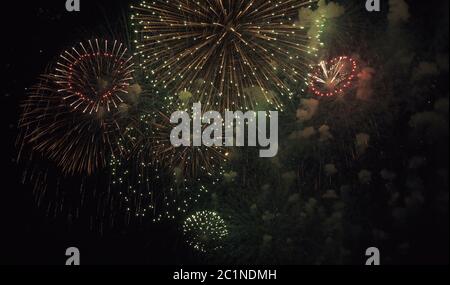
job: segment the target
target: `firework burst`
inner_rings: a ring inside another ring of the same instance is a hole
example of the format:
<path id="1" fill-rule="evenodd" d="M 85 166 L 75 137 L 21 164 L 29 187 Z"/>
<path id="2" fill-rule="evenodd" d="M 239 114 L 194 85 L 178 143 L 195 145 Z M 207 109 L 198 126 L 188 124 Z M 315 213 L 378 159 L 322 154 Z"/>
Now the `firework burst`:
<path id="1" fill-rule="evenodd" d="M 127 89 L 132 79 L 133 67 L 130 57 L 126 57 L 127 49 L 115 40 L 111 45 L 108 41 L 95 40 L 82 43 L 61 54 L 60 59 L 51 73 L 43 76 L 38 84 L 30 90 L 29 95 L 23 104 L 19 127 L 21 131 L 21 145 L 30 147 L 33 152 L 39 153 L 57 164 L 64 174 L 68 175 L 81 174 L 91 175 L 97 170 L 107 165 L 108 154 L 114 151 L 117 139 L 120 135 L 120 128 L 118 122 L 119 110 L 113 110 L 111 106 L 117 107 L 117 102 L 122 102 L 121 95 L 127 93 Z"/>
<path id="2" fill-rule="evenodd" d="M 311 55 L 315 55 L 317 49 L 309 45 L 313 38 L 308 33 L 309 27 L 299 23 L 298 15 L 300 7 L 309 7 L 316 2 L 303 0 L 289 1 L 240 0 L 194 1 L 187 0 L 177 1 L 166 1 L 159 0 L 149 2 L 143 1 L 138 7 L 132 7 L 135 12 L 132 18 L 137 32 L 140 36 L 137 42 L 138 53 L 143 57 L 142 67 L 149 71 L 149 76 L 155 77 L 155 82 L 173 91 L 173 96 L 177 96 L 181 92 L 190 91 L 197 101 L 215 106 L 221 109 L 244 109 L 256 108 L 260 104 L 270 104 L 280 109 L 284 108 L 279 95 L 283 95 L 292 98 L 294 94 L 290 87 L 290 83 L 302 82 L 309 69 L 309 60 Z M 315 21 L 309 24 L 321 27 L 321 23 Z"/>
<path id="3" fill-rule="evenodd" d="M 106 40 L 102 41 L 96 39 L 85 43 L 81 43 L 77 46 L 65 51 L 60 56 L 54 76 L 58 87 L 58 91 L 71 107 L 75 110 L 80 110 L 84 113 L 89 113 L 98 112 L 103 109 L 110 111 L 112 107 L 117 108 L 118 104 L 123 102 L 121 94 L 127 93 L 127 89 L 133 77 L 133 66 L 132 57 L 127 57 L 127 50 L 122 43 L 115 41 L 111 43 Z"/>
<path id="4" fill-rule="evenodd" d="M 38 153 L 56 163 L 64 174 L 69 175 L 85 173 L 90 175 L 106 165 L 105 154 L 113 151 L 114 140 L 119 136 L 119 128 L 114 113 L 100 113 L 93 115 L 74 111 L 60 96 L 53 76 L 47 75 L 42 78 L 40 83 L 31 89 L 30 94 L 23 104 L 21 118 L 19 122 L 19 127 L 21 132 L 20 139 L 21 148 L 29 147 L 33 153 Z"/>
<path id="5" fill-rule="evenodd" d="M 210 211 L 200 211 L 187 218 L 183 225 L 183 232 L 187 239 L 187 243 L 194 249 L 205 253 L 218 250 L 223 246 L 221 244 L 225 238 L 229 235 L 228 228 L 225 222 L 218 213 Z"/>
<path id="6" fill-rule="evenodd" d="M 139 131 L 138 135 L 133 139 L 134 143 L 133 148 L 139 155 L 141 160 L 146 161 L 152 161 L 156 164 L 168 169 L 170 172 L 174 172 L 183 177 L 195 180 L 202 176 L 215 176 L 223 171 L 221 166 L 226 160 L 227 152 L 221 147 L 211 146 L 213 147 L 201 146 L 197 147 L 193 146 L 185 146 L 175 147 L 171 142 L 171 135 L 174 125 L 170 122 L 170 118 L 162 112 L 157 112 L 153 115 L 148 114 L 142 115 L 138 123 L 140 126 L 137 128 Z"/>
<path id="7" fill-rule="evenodd" d="M 351 87 L 357 77 L 357 72 L 358 66 L 356 60 L 346 56 L 341 56 L 328 61 L 321 61 L 310 75 L 309 83 L 311 90 L 316 96 L 323 97 L 330 97 L 343 94 Z"/>

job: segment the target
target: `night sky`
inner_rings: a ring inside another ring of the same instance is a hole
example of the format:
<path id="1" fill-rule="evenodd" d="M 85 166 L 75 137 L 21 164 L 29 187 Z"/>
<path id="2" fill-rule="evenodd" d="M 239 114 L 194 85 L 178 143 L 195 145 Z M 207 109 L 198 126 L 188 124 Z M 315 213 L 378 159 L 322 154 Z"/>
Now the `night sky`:
<path id="1" fill-rule="evenodd" d="M 15 162 L 16 150 L 14 144 L 20 101 L 24 99 L 25 89 L 33 84 L 36 78 L 64 47 L 73 44 L 73 38 L 89 37 L 99 31 L 114 34 L 118 22 L 125 18 L 128 5 L 125 1 L 82 1 L 82 12 L 74 14 L 66 12 L 63 1 L 44 1 L 27 3 L 27 8 L 16 2 L 8 2 L 3 11 L 19 11 L 23 21 L 13 17 L 10 13 L 1 19 L 3 27 L 13 26 L 3 30 L 4 36 L 10 39 L 11 46 L 4 46 L 5 62 L 2 66 L 4 77 L 2 103 L 9 106 L 2 114 L 2 127 L 5 131 L 5 139 L 2 143 L 5 155 L 3 161 L 5 184 L 4 189 L 8 189 L 5 199 L 1 198 L 3 218 L 2 242 L 5 237 L 2 247 L 1 262 L 8 264 L 65 264 L 65 253 L 66 248 L 75 245 L 81 249 L 87 249 L 83 259 L 90 264 L 168 264 L 179 263 L 183 258 L 183 252 L 175 251 L 171 242 L 178 237 L 170 233 L 171 229 L 161 226 L 146 230 L 134 230 L 132 235 L 118 231 L 102 236 L 96 231 L 90 231 L 86 223 L 68 226 L 65 219 L 47 219 L 45 211 L 36 207 L 30 187 L 20 183 L 21 171 Z M 166 244 L 167 237 L 173 240 Z"/>
<path id="2" fill-rule="evenodd" d="M 82 264 L 119 265 L 142 265 L 197 264 L 229 262 L 234 263 L 236 259 L 212 261 L 193 251 L 184 242 L 179 225 L 168 222 L 157 224 L 132 222 L 128 225 L 91 229 L 89 222 L 92 214 L 85 213 L 78 219 L 68 222 L 67 217 L 48 215 L 45 205 L 38 208 L 30 185 L 20 183 L 24 169 L 16 162 L 17 149 L 15 142 L 18 132 L 17 127 L 20 111 L 20 103 L 26 98 L 26 89 L 35 84 L 38 77 L 64 48 L 82 39 L 89 39 L 101 34 L 127 41 L 127 29 L 123 23 L 129 23 L 129 1 L 119 0 L 82 0 L 82 11 L 78 13 L 66 13 L 63 0 L 47 0 L 43 1 L 8 1 L 2 4 L 2 59 L 1 96 L 2 148 L 2 176 L 0 205 L 1 229 L 0 264 L 19 265 L 43 264 L 48 265 L 63 265 L 65 261 L 65 249 L 72 246 L 78 247 L 82 253 Z M 433 264 L 448 263 L 448 222 L 436 220 L 434 214 L 418 216 L 416 229 L 406 227 L 386 245 L 390 258 L 389 262 L 395 264 Z M 413 50 L 417 51 L 416 61 L 430 57 L 437 51 L 431 48 L 449 28 L 441 23 L 448 23 L 448 15 L 441 6 L 448 10 L 448 4 L 441 4 L 445 1 L 415 1 L 410 6 L 411 19 L 408 25 L 408 33 L 403 35 L 414 43 Z M 448 69 L 431 81 L 435 89 L 421 92 L 427 98 L 416 109 L 404 110 L 395 118 L 390 130 L 382 134 L 377 149 L 382 155 L 395 154 L 397 158 L 408 157 L 411 147 L 401 138 L 406 132 L 403 127 L 414 113 L 432 108 L 438 98 L 448 98 Z M 351 28 L 359 35 L 366 33 L 384 34 L 380 26 L 387 13 L 383 12 L 379 15 L 363 14 L 363 28 Z M 385 55 L 386 46 L 378 41 L 378 47 L 370 47 L 372 58 L 365 61 L 376 66 L 377 73 L 387 81 L 394 64 L 386 62 L 386 68 L 379 66 L 380 58 Z M 409 234 L 418 237 L 405 248 L 406 254 L 401 255 L 393 249 L 403 242 L 395 240 Z M 358 53 L 367 58 L 364 51 L 366 43 L 349 42 L 348 46 L 342 45 L 341 50 L 352 49 L 351 53 Z M 364 248 L 354 248 L 344 263 L 361 264 L 365 256 L 359 256 L 358 250 Z M 448 151 L 441 143 L 434 146 L 443 152 L 443 161 L 432 164 L 448 170 Z M 403 90 L 418 90 L 406 78 L 403 83 L 397 76 L 393 89 L 403 84 Z M 378 154 L 372 154 L 364 163 L 383 167 L 384 160 L 378 160 Z M 377 225 L 391 224 L 384 215 L 373 219 Z M 385 198 L 380 195 L 380 201 L 372 200 L 372 207 L 382 210 L 381 201 Z M 439 196 L 448 214 L 448 191 L 446 196 Z M 400 170 L 393 158 L 387 165 Z M 434 206 L 430 203 L 425 205 L 425 212 L 429 213 Z M 383 121 L 391 115 L 385 111 L 379 121 Z M 276 259 L 277 263 L 292 263 L 291 260 Z M 444 146 L 448 141 L 448 133 L 443 136 Z M 448 44 L 441 53 L 446 51 L 448 61 Z M 443 186 L 436 181 L 436 189 Z M 322 263 L 336 263 L 333 259 Z M 379 50 L 379 55 L 374 55 L 373 50 Z M 265 258 L 254 262 L 265 263 Z M 434 168 L 424 171 L 434 173 Z M 426 183 L 425 188 L 435 185 Z M 372 223 L 364 221 L 363 226 Z M 310 259 L 298 263 L 308 263 Z"/>

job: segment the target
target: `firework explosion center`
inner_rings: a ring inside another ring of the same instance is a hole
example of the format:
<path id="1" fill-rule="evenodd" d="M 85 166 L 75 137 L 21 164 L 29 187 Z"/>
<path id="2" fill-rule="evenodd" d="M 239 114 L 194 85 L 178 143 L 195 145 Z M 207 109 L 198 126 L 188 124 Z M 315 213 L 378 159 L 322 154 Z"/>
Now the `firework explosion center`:
<path id="1" fill-rule="evenodd" d="M 242 111 L 225 111 L 225 117 L 216 111 L 208 111 L 202 114 L 202 107 L 201 103 L 194 103 L 192 110 L 192 120 L 188 112 L 184 111 L 178 111 L 173 113 L 170 119 L 171 124 L 179 124 L 173 128 L 169 138 L 174 147 L 199 147 L 203 145 L 207 147 L 235 147 L 245 147 L 243 146 L 255 147 L 259 146 L 264 149 L 260 149 L 260 157 L 266 158 L 275 157 L 278 152 L 278 111 L 263 111 L 257 112 L 253 111 L 249 111 L 244 114 Z M 247 146 L 245 143 L 245 131 L 248 130 L 247 141 Z M 269 132 L 266 130 L 269 126 Z"/>

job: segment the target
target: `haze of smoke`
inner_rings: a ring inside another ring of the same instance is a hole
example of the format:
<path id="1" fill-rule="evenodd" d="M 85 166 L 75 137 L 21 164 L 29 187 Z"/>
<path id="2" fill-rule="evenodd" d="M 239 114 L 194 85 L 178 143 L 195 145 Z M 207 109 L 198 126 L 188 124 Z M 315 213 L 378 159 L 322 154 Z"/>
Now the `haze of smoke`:
<path id="1" fill-rule="evenodd" d="M 330 131 L 330 127 L 328 125 L 324 125 L 319 128 L 319 130 L 320 138 L 318 139 L 322 142 L 324 142 L 333 139 L 333 136 Z"/>
<path id="2" fill-rule="evenodd" d="M 405 0 L 389 0 L 389 10 L 388 19 L 389 23 L 391 26 L 395 26 L 407 21 L 411 18 L 410 17 L 409 7 Z"/>
<path id="3" fill-rule="evenodd" d="M 370 139 L 370 135 L 365 133 L 361 133 L 356 135 L 356 141 L 355 143 L 358 154 L 361 155 L 365 153 L 369 147 Z"/>
<path id="4" fill-rule="evenodd" d="M 369 67 L 365 67 L 358 75 L 359 82 L 358 83 L 357 98 L 361 100 L 367 100 L 371 98 L 374 92 L 372 84 L 373 78 L 376 71 L 373 68 Z"/>
<path id="5" fill-rule="evenodd" d="M 414 69 L 413 74 L 413 80 L 419 80 L 425 77 L 438 75 L 439 73 L 439 67 L 436 63 L 432 62 L 420 62 L 418 66 Z"/>
<path id="6" fill-rule="evenodd" d="M 305 122 L 311 120 L 317 112 L 319 107 L 319 101 L 315 99 L 302 99 L 301 102 L 300 107 L 297 111 L 297 117 L 301 122 Z"/>

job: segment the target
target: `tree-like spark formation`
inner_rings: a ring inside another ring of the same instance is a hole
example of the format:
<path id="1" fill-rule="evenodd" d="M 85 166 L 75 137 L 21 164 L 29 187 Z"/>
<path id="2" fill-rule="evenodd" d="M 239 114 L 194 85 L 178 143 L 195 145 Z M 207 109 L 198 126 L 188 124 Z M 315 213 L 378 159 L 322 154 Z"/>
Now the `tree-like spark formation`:
<path id="1" fill-rule="evenodd" d="M 132 18 L 136 31 L 139 35 L 137 42 L 138 53 L 142 56 L 142 66 L 148 71 L 148 75 L 155 78 L 155 82 L 173 91 L 172 96 L 178 96 L 181 92 L 190 91 L 198 101 L 215 106 L 223 110 L 227 108 L 232 110 L 257 108 L 259 104 L 270 104 L 279 109 L 283 109 L 282 96 L 293 97 L 294 91 L 289 87 L 291 83 L 303 82 L 309 70 L 311 56 L 316 55 L 317 48 L 310 45 L 312 38 L 308 33 L 311 25 L 323 26 L 320 22 L 314 21 L 307 25 L 299 23 L 299 8 L 312 6 L 317 1 L 307 0 L 216 0 L 212 1 L 206 0 L 193 1 L 189 0 L 171 1 L 156 0 L 141 2 L 139 6 L 132 7 L 135 12 Z"/>

